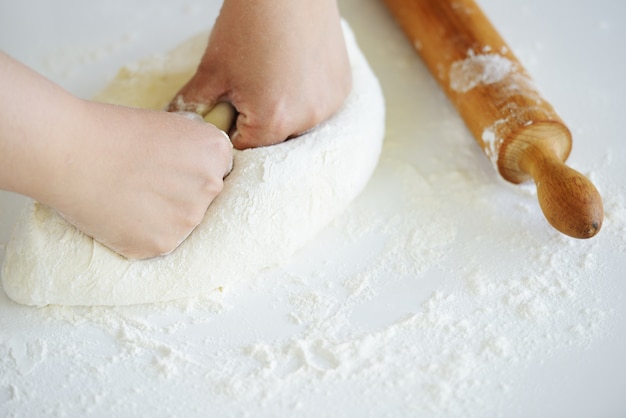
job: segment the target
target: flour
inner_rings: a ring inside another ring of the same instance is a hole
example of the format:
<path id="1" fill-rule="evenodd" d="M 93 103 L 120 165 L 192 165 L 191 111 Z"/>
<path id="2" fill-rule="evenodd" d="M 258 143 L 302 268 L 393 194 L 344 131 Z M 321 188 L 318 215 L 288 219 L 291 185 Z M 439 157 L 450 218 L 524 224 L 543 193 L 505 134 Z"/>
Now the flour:
<path id="1" fill-rule="evenodd" d="M 586 291 L 585 276 L 598 267 L 593 260 L 586 259 L 584 272 L 565 272 L 570 259 L 584 255 L 588 248 L 574 249 L 563 240 L 556 238 L 561 249 L 543 258 L 542 249 L 527 255 L 533 263 L 505 275 L 492 271 L 494 264 L 470 263 L 464 279 L 465 287 L 451 292 L 437 291 L 422 302 L 418 311 L 374 328 L 370 319 L 366 324 L 356 322 L 355 314 L 364 303 L 377 297 L 380 290 L 403 277 L 419 277 L 419 272 L 393 268 L 406 265 L 412 254 L 381 250 L 379 259 L 372 260 L 372 270 L 345 277 L 346 299 L 333 299 L 324 290 L 312 291 L 308 289 L 291 297 L 292 314 L 300 325 L 308 320 L 306 331 L 301 335 L 285 340 L 259 342 L 243 348 L 243 354 L 254 362 L 245 369 L 229 369 L 227 379 L 221 372 L 210 375 L 216 379 L 222 378 L 221 388 L 226 394 L 241 401 L 279 398 L 281 393 L 293 387 L 314 387 L 321 392 L 352 386 L 365 390 L 370 385 L 376 387 L 377 398 L 388 399 L 398 396 L 411 397 L 411 388 L 425 388 L 425 393 L 403 411 L 412 415 L 457 416 L 484 416 L 486 405 L 481 404 L 486 392 L 495 391 L 504 397 L 510 388 L 508 378 L 492 381 L 489 373 L 501 373 L 513 364 L 527 364 L 537 357 L 571 346 L 587 345 L 600 331 L 608 313 L 599 307 L 585 307 Z M 400 241 L 411 234 L 401 229 L 387 226 L 385 230 L 391 241 Z M 428 244 L 411 242 L 423 252 L 437 250 Z M 470 302 L 470 309 L 461 308 L 463 299 Z M 433 263 L 426 262 L 423 268 L 433 268 Z M 377 282 L 382 275 L 385 284 Z M 377 227 L 364 227 L 371 232 Z M 363 226 L 370 224 L 363 219 Z"/>
<path id="2" fill-rule="evenodd" d="M 497 136 L 495 132 L 493 127 L 489 127 L 483 131 L 481 139 L 485 145 L 483 149 L 484 149 L 485 154 L 494 165 L 497 166 L 498 156 L 499 158 L 499 151 L 503 141 L 503 139 Z"/>
<path id="3" fill-rule="evenodd" d="M 465 93 L 480 85 L 487 85 L 496 83 L 503 80 L 517 69 L 515 64 L 508 59 L 498 54 L 471 54 L 467 58 L 455 62 L 450 66 L 449 75 L 449 84 L 451 89 L 456 92 Z"/>

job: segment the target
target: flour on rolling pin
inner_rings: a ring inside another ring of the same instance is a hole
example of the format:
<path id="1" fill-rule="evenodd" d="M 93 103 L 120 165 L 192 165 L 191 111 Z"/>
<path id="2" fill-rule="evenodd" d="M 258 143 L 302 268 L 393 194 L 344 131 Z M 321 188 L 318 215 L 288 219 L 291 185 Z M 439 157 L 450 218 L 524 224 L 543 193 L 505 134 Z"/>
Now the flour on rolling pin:
<path id="1" fill-rule="evenodd" d="M 477 87 L 501 83 L 506 83 L 506 89 L 498 90 L 505 93 L 501 99 L 505 100 L 507 95 L 524 94 L 531 100 L 541 101 L 541 97 L 534 93 L 533 80 L 523 72 L 517 63 L 497 53 L 491 53 L 491 47 L 482 48 L 487 53 L 475 54 L 472 49 L 468 51 L 468 57 L 454 62 L 450 67 L 448 75 L 450 90 L 459 93 L 466 93 Z M 517 117 L 524 109 L 512 102 L 509 109 L 511 113 L 510 117 L 497 120 L 490 126 L 483 130 L 481 137 L 485 154 L 498 169 L 498 159 L 500 148 L 503 142 L 503 136 L 498 134 L 500 129 L 504 128 L 511 117 Z M 501 53 L 509 52 L 507 48 L 502 47 Z M 533 122 L 529 121 L 525 123 L 526 127 Z"/>
<path id="2" fill-rule="evenodd" d="M 501 81 L 515 72 L 517 66 L 512 61 L 498 54 L 481 54 L 475 55 L 472 51 L 468 51 L 468 58 L 454 62 L 450 67 L 449 76 L 449 81 L 450 87 L 454 92 L 464 93 L 469 91 L 479 85 L 486 85 L 496 83 Z"/>

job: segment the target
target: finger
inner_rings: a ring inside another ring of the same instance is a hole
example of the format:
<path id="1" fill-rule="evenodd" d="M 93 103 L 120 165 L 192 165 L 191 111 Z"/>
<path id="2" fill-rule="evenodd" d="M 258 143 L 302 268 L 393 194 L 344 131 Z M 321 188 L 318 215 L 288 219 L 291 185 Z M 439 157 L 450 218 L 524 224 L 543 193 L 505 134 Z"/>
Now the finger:
<path id="1" fill-rule="evenodd" d="M 204 74 L 196 73 L 179 91 L 170 102 L 167 107 L 167 111 L 184 111 L 196 113 L 204 117 L 215 105 L 220 94 L 211 81 L 210 77 Z"/>
<path id="2" fill-rule="evenodd" d="M 286 119 L 280 118 L 274 118 L 265 122 L 258 117 L 256 121 L 251 117 L 244 113 L 239 113 L 236 120 L 236 128 L 230 137 L 234 147 L 241 150 L 251 148 L 273 145 L 284 141 L 291 136 L 287 127 Z"/>
<path id="3" fill-rule="evenodd" d="M 226 164 L 225 164 L 223 173 L 221 178 L 224 178 L 230 174 L 232 170 L 234 165 L 233 146 L 232 142 L 230 138 L 226 132 L 220 129 L 220 133 L 223 135 L 223 139 L 225 146 L 225 152 L 224 150 Z"/>

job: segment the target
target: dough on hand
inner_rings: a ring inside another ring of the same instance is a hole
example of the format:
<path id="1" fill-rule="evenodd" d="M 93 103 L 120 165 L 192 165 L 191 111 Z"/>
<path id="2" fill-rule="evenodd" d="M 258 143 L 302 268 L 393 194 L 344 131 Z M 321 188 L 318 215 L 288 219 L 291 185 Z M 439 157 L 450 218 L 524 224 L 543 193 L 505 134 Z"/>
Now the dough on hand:
<path id="1" fill-rule="evenodd" d="M 69 224 L 52 209 L 34 201 L 29 203 L 17 223 L 7 248 L 2 273 L 2 281 L 6 294 L 16 302 L 29 305 L 122 305 L 150 303 L 206 295 L 217 288 L 254 275 L 263 269 L 280 264 L 310 240 L 348 205 L 365 187 L 379 159 L 384 133 L 384 100 L 377 80 L 359 49 L 351 32 L 344 23 L 344 30 L 353 72 L 353 89 L 342 109 L 333 117 L 302 136 L 271 147 L 235 151 L 233 172 L 226 178 L 223 191 L 209 207 L 203 221 L 177 249 L 168 255 L 147 260 L 129 260 L 110 250 Z M 123 69 L 99 96 L 99 100 L 132 106 L 162 109 L 193 73 L 202 54 L 207 38 L 205 33 L 185 43 L 164 56 L 153 57 Z"/>

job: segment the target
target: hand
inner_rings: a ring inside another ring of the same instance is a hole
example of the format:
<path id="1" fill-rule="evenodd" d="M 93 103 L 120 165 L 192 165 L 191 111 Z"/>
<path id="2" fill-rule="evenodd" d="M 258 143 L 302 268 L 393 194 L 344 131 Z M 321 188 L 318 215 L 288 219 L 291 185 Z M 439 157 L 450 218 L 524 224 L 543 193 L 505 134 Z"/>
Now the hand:
<path id="1" fill-rule="evenodd" d="M 208 206 L 222 189 L 223 179 L 232 166 L 232 147 L 227 137 L 212 125 L 190 120 L 182 115 L 158 111 L 141 110 L 86 101 L 78 99 L 33 71 L 0 52 L 0 188 L 29 196 L 56 209 L 66 219 L 84 232 L 120 254 L 132 258 L 146 258 L 166 253 L 177 247 L 202 220 Z"/>
<path id="2" fill-rule="evenodd" d="M 226 0 L 213 29 L 207 48 L 196 74 L 181 90 L 169 106 L 169 110 L 191 110 L 203 114 L 220 101 L 232 102 L 238 113 L 235 126 L 231 131 L 231 139 L 236 148 L 241 149 L 278 143 L 312 128 L 329 117 L 339 109 L 351 89 L 351 72 L 341 28 L 336 0 L 267 0 L 263 1 Z"/>
<path id="3" fill-rule="evenodd" d="M 85 102 L 85 120 L 80 124 L 88 130 L 82 136 L 71 138 L 66 153 L 65 161 L 59 168 L 58 186 L 46 198 L 66 220 L 113 250 L 129 258 L 147 258 L 168 253 L 177 247 L 202 220 L 207 208 L 223 187 L 223 179 L 232 166 L 232 147 L 225 135 L 211 125 L 190 120 L 180 115 L 163 112 L 141 110 L 89 102 Z"/>

